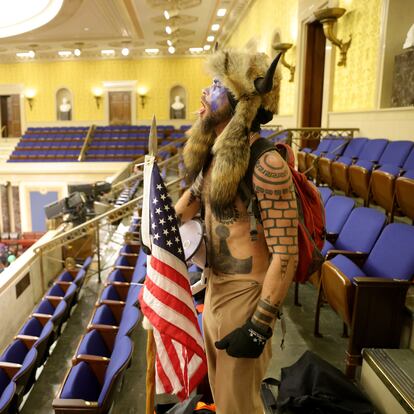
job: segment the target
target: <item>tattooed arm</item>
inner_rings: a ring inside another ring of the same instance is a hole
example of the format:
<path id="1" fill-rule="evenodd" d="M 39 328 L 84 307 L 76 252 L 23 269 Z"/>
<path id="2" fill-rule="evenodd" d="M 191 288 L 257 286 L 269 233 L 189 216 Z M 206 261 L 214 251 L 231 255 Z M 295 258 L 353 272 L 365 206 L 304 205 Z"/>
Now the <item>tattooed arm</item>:
<path id="1" fill-rule="evenodd" d="M 177 216 L 182 223 L 192 219 L 197 213 L 200 209 L 201 205 L 201 196 L 203 184 L 203 176 L 201 171 L 196 179 L 189 189 L 187 189 L 177 202 L 175 206 L 175 209 Z"/>
<path id="2" fill-rule="evenodd" d="M 253 323 L 263 329 L 271 326 L 286 295 L 293 279 L 298 259 L 297 231 L 298 217 L 296 199 L 289 168 L 277 152 L 272 151 L 264 154 L 256 164 L 253 176 L 253 185 L 258 201 L 261 213 L 265 238 L 272 259 L 264 279 L 261 297 L 256 310 L 252 318 Z"/>

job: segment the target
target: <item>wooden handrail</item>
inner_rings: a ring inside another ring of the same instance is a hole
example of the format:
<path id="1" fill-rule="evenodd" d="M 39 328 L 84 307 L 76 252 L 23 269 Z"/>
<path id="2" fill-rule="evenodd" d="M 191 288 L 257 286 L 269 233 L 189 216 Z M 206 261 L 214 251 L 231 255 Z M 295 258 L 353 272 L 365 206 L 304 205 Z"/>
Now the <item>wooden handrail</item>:
<path id="1" fill-rule="evenodd" d="M 79 155 L 78 158 L 78 160 L 79 162 L 84 161 L 85 155 L 86 157 L 86 152 L 90 144 L 90 142 L 93 136 L 94 136 L 94 132 L 96 128 L 96 125 L 92 124 L 89 128 L 83 145 Z"/>

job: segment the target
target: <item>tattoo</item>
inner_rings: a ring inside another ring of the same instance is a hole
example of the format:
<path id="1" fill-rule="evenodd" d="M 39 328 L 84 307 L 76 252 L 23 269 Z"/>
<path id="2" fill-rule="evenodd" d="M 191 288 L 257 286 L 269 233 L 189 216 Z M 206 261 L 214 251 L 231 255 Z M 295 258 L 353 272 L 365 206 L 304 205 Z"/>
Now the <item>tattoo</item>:
<path id="1" fill-rule="evenodd" d="M 279 310 L 279 303 L 278 303 L 275 305 L 271 305 L 270 302 L 270 298 L 269 296 L 266 300 L 260 299 L 258 303 L 258 309 L 262 308 L 265 311 L 276 316 Z"/>
<path id="2" fill-rule="evenodd" d="M 227 225 L 232 224 L 236 222 L 240 219 L 240 213 L 236 207 L 237 206 L 233 205 L 231 210 L 230 210 L 220 218 L 220 222 Z"/>
<path id="3" fill-rule="evenodd" d="M 189 198 L 187 203 L 187 207 L 188 207 L 196 201 L 198 197 L 195 195 L 192 189 L 190 189 L 190 193 Z"/>
<path id="4" fill-rule="evenodd" d="M 288 167 L 279 157 L 274 154 L 268 153 L 259 159 L 255 167 L 254 182 L 254 187 L 260 208 L 266 242 L 271 253 L 276 256 L 280 262 L 280 278 L 285 279 L 289 269 L 292 269 L 291 260 L 296 265 L 298 250 L 297 228 L 298 224 L 298 212 L 295 192 Z"/>
<path id="5" fill-rule="evenodd" d="M 219 239 L 219 252 L 215 251 L 214 246 L 211 256 L 211 261 L 213 269 L 222 273 L 229 274 L 249 274 L 252 269 L 252 256 L 245 259 L 238 259 L 232 256 L 226 240 L 229 237 L 230 233 L 229 229 L 225 225 L 221 224 L 216 227 L 215 231 Z"/>
<path id="6" fill-rule="evenodd" d="M 266 329 L 273 321 L 277 317 L 279 313 L 279 306 L 273 306 L 268 302 L 269 298 L 265 300 L 260 299 L 258 303 L 257 308 L 252 318 L 252 322 L 261 328 Z"/>

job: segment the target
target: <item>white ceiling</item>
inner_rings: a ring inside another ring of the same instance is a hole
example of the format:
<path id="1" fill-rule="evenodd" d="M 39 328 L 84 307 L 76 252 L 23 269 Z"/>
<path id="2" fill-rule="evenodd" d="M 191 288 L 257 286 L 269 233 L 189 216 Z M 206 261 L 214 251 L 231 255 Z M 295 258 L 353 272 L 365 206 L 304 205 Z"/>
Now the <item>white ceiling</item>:
<path id="1" fill-rule="evenodd" d="M 252 0 L 65 0 L 62 9 L 52 21 L 37 29 L 20 35 L 0 39 L 0 63 L 34 60 L 29 58 L 16 58 L 16 52 L 34 50 L 36 53 L 35 60 L 101 59 L 101 49 L 114 49 L 116 58 L 126 59 L 147 56 L 145 48 L 159 48 L 161 56 L 170 56 L 167 50 L 167 39 L 171 39 L 176 47 L 176 55 L 189 55 L 189 47 L 202 47 L 208 43 L 206 39 L 208 35 L 214 34 L 217 41 L 222 44 L 231 33 L 236 22 L 252 2 Z M 80 57 L 62 58 L 56 53 L 60 50 L 72 50 L 79 48 L 83 51 Z M 178 13 L 177 17 L 167 21 L 163 14 L 164 10 Z M 168 23 L 176 30 L 169 37 L 165 31 L 165 27 Z M 130 50 L 130 55 L 126 58 L 121 55 L 121 48 L 127 46 Z M 213 33 L 210 28 L 213 23 L 220 23 L 220 32 Z M 225 17 L 216 17 L 219 8 L 227 8 Z"/>

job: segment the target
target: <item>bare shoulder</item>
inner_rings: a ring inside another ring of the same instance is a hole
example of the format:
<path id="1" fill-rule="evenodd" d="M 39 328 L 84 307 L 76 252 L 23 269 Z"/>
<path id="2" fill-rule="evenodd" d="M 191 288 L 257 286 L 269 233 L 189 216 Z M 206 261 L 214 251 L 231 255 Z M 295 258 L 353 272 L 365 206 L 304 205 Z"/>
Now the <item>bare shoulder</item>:
<path id="1" fill-rule="evenodd" d="M 276 150 L 274 151 L 268 151 L 261 156 L 256 163 L 253 174 L 253 185 L 256 193 L 262 193 L 270 195 L 280 195 L 290 192 L 292 184 L 290 171 L 287 164 Z"/>

